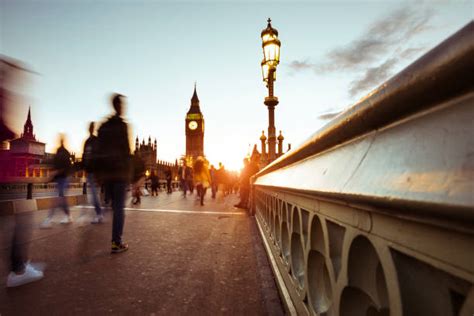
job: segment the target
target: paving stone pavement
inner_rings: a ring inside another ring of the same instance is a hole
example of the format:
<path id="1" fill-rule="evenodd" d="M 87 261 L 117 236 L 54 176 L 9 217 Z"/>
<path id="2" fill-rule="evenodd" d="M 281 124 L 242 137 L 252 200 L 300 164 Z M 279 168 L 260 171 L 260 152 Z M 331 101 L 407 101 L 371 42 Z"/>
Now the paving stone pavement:
<path id="1" fill-rule="evenodd" d="M 111 222 L 111 211 L 107 211 L 105 224 L 91 226 L 90 221 L 94 211 L 90 206 L 75 206 L 72 211 L 74 223 L 69 225 L 58 224 L 62 214 L 58 211 L 53 229 L 39 230 L 39 224 L 46 215 L 46 211 L 31 212 L 27 215 L 32 217 L 32 234 L 29 244 L 31 260 L 46 263 L 45 277 L 41 281 L 15 288 L 0 287 L 0 315 L 224 315 L 280 315 L 284 314 L 272 274 L 265 256 L 254 218 L 248 216 L 244 210 L 232 207 L 239 200 L 233 195 L 225 197 L 220 195 L 214 201 L 208 195 L 202 208 L 194 195 L 183 198 L 181 191 L 169 195 L 162 193 L 157 197 L 144 197 L 140 206 L 131 206 L 128 198 L 124 235 L 124 240 L 131 246 L 128 252 L 110 255 Z M 0 272 L 5 282 L 9 267 L 9 245 L 13 224 L 12 217 L 0 217 L 0 253 L 1 257 Z"/>

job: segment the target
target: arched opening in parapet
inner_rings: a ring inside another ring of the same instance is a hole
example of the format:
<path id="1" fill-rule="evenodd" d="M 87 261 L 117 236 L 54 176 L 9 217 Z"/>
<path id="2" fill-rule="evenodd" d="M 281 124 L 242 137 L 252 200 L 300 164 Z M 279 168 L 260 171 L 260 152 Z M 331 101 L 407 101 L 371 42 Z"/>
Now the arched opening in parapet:
<path id="1" fill-rule="evenodd" d="M 324 256 L 319 251 L 311 250 L 308 257 L 308 291 L 309 301 L 312 308 L 317 314 L 323 313 L 328 311 L 332 303 L 332 288 L 330 279 Z"/>
<path id="2" fill-rule="evenodd" d="M 282 256 L 286 264 L 290 263 L 289 262 L 290 252 L 290 244 L 288 227 L 286 222 L 282 222 L 281 232 L 282 246 L 281 248 L 282 252 Z"/>
<path id="3" fill-rule="evenodd" d="M 375 248 L 367 238 L 359 235 L 352 243 L 349 251 L 348 268 L 348 284 L 342 294 L 340 302 L 340 315 L 389 315 L 389 308 L 387 299 L 388 295 L 386 280 L 384 272 Z"/>
<path id="4" fill-rule="evenodd" d="M 304 288 L 304 249 L 302 244 L 301 231 L 301 222 L 299 210 L 295 205 L 292 210 L 292 221 L 291 244 L 291 263 L 292 273 L 294 278 L 297 282 L 300 288 Z"/>

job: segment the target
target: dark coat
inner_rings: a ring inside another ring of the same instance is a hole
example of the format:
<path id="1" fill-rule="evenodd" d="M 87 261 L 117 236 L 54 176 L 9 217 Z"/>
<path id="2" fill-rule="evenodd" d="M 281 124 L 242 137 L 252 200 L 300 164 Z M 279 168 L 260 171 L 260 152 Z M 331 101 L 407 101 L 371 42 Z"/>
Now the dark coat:
<path id="1" fill-rule="evenodd" d="M 85 142 L 83 150 L 82 163 L 84 170 L 89 173 L 93 173 L 95 170 L 97 157 L 96 159 L 98 148 L 98 139 L 96 136 L 92 135 Z"/>
<path id="2" fill-rule="evenodd" d="M 71 156 L 70 154 L 65 147 L 61 146 L 62 147 L 59 147 L 54 157 L 53 162 L 54 169 L 56 170 L 56 174 L 54 178 L 54 179 L 63 178 L 67 177 L 69 174 L 71 170 Z"/>
<path id="3" fill-rule="evenodd" d="M 96 173 L 98 173 L 100 178 L 105 181 L 122 181 L 129 182 L 131 179 L 131 174 L 132 170 L 131 165 L 131 156 L 130 151 L 127 125 L 120 116 L 116 115 L 109 118 L 106 122 L 102 124 L 98 131 L 98 169 Z"/>

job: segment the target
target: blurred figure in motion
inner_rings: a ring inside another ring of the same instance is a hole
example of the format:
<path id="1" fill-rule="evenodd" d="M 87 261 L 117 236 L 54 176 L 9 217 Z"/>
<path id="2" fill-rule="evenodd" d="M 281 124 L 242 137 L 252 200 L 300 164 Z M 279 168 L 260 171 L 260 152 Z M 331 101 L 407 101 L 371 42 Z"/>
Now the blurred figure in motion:
<path id="1" fill-rule="evenodd" d="M 208 187 L 210 186 L 211 180 L 208 167 L 206 162 L 203 157 L 198 157 L 195 162 L 193 170 L 194 172 L 194 180 L 196 185 L 197 193 L 199 197 L 201 206 L 203 206 L 204 198 Z"/>
<path id="2" fill-rule="evenodd" d="M 151 187 L 151 196 L 158 196 L 159 184 L 159 179 L 154 170 L 152 170 L 150 175 Z"/>
<path id="3" fill-rule="evenodd" d="M 53 182 L 56 182 L 58 191 L 59 199 L 58 207 L 62 208 L 66 216 L 59 222 L 62 224 L 68 224 L 72 223 L 72 217 L 70 214 L 69 206 L 65 194 L 68 184 L 68 176 L 71 171 L 71 155 L 68 150 L 64 146 L 64 135 L 60 133 L 60 145 L 57 150 L 53 160 L 53 165 L 55 174 L 53 178 Z M 51 208 L 47 217 L 43 222 L 40 227 L 44 229 L 51 228 L 51 222 L 54 215 L 57 207 Z"/>
<path id="4" fill-rule="evenodd" d="M 40 269 L 34 267 L 28 260 L 28 244 L 31 233 L 31 214 L 14 214 L 14 224 L 10 255 L 11 271 L 7 278 L 6 287 L 14 287 L 40 280 L 44 275 Z M 7 118 L 7 112 L 11 111 L 13 106 L 10 99 L 10 93 L 6 87 L 6 82 L 13 79 L 17 72 L 26 70 L 17 63 L 0 56 L 0 143 L 10 139 L 14 138 L 15 134 L 9 127 L 9 122 Z M 2 175 L 0 175 L 0 182 L 3 182 Z"/>
<path id="5" fill-rule="evenodd" d="M 218 186 L 216 179 L 216 170 L 214 166 L 215 165 L 211 165 L 209 171 L 211 179 L 211 195 L 212 199 L 215 199 L 217 191 L 217 184 Z"/>
<path id="6" fill-rule="evenodd" d="M 186 160 L 184 159 L 182 160 L 182 164 L 180 167 L 178 171 L 181 185 L 183 192 L 183 196 L 186 197 L 186 193 L 188 189 L 192 194 L 192 192 L 190 186 L 189 186 L 192 181 L 192 170 L 187 164 Z"/>
<path id="7" fill-rule="evenodd" d="M 167 188 L 167 194 L 172 194 L 172 172 L 170 168 L 166 168 L 168 169 L 165 171 L 166 182 Z"/>
<path id="8" fill-rule="evenodd" d="M 87 185 L 89 186 L 93 204 L 95 209 L 96 215 L 91 222 L 93 224 L 98 224 L 103 222 L 103 214 L 98 195 L 95 171 L 96 165 L 96 158 L 98 147 L 98 141 L 97 136 L 94 135 L 95 123 L 91 122 L 89 125 L 89 136 L 84 145 L 83 152 L 82 161 L 84 169 L 87 174 Z"/>
<path id="9" fill-rule="evenodd" d="M 132 161 L 133 168 L 132 183 L 132 204 L 136 205 L 141 203 L 141 198 L 142 194 L 141 189 L 144 184 L 146 180 L 145 175 L 145 163 L 141 158 L 139 154 L 134 154 Z"/>
<path id="10" fill-rule="evenodd" d="M 228 188 L 227 190 L 228 183 L 228 179 L 227 172 L 224 165 L 223 166 L 222 162 L 219 162 L 219 168 L 216 172 L 216 178 L 217 182 L 218 190 L 221 191 L 224 197 L 228 195 Z"/>
<path id="11" fill-rule="evenodd" d="M 119 94 L 113 94 L 111 100 L 112 105 L 115 113 L 102 124 L 98 131 L 98 148 L 99 170 L 101 178 L 110 191 L 113 214 L 112 237 L 112 242 L 111 253 L 118 253 L 128 250 L 128 245 L 122 241 L 122 237 L 125 217 L 124 211 L 126 192 L 127 187 L 130 182 L 131 167 L 130 164 L 131 157 L 128 133 L 128 127 L 122 118 L 125 97 Z"/>
<path id="12" fill-rule="evenodd" d="M 187 176 L 186 180 L 188 189 L 191 195 L 194 191 L 194 171 L 192 167 L 191 166 L 187 166 Z"/>
<path id="13" fill-rule="evenodd" d="M 258 160 L 256 156 L 252 155 L 249 162 L 249 160 L 244 158 L 244 167 L 240 176 L 240 202 L 233 206 L 240 208 L 248 209 L 248 205 L 250 189 L 250 178 L 259 171 Z"/>

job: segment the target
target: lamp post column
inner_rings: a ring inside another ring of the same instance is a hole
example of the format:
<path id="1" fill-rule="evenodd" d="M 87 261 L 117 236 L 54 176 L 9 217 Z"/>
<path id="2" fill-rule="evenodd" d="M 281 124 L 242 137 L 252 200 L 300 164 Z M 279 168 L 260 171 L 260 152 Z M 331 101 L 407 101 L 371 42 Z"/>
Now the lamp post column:
<path id="1" fill-rule="evenodd" d="M 274 111 L 275 107 L 278 103 L 278 98 L 274 96 L 273 85 L 273 73 L 276 69 L 272 67 L 269 70 L 268 82 L 269 96 L 265 98 L 264 104 L 267 106 L 268 110 L 269 117 L 268 136 L 268 163 L 272 162 L 276 157 L 276 132 L 274 118 Z"/>

